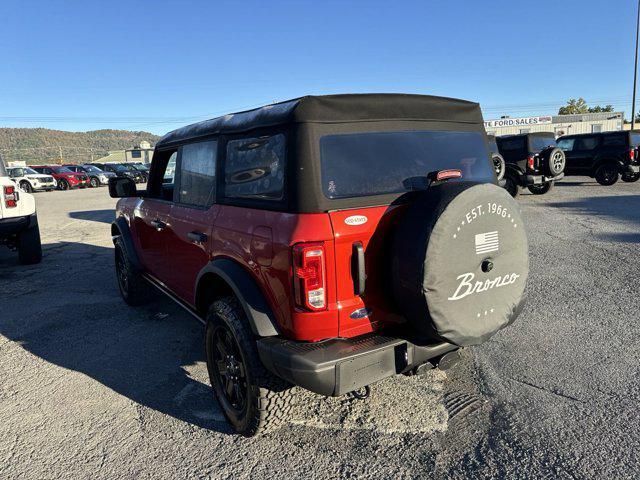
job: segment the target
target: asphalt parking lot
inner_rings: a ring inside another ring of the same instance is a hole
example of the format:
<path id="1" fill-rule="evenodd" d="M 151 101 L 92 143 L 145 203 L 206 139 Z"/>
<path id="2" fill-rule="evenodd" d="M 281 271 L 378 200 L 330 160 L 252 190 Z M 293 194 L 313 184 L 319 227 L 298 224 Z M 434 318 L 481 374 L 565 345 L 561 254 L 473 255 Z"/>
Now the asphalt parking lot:
<path id="1" fill-rule="evenodd" d="M 372 397 L 363 401 L 350 398 L 327 399 L 299 391 L 297 409 L 289 424 L 269 436 L 246 440 L 231 433 L 212 397 L 204 363 L 201 325 L 162 296 L 149 307 L 130 309 L 120 299 L 113 274 L 110 223 L 115 203 L 104 189 L 36 194 L 45 257 L 39 266 L 18 266 L 16 254 L 0 250 L 0 478 L 367 478 L 505 478 L 635 478 L 640 470 L 640 336 L 639 289 L 640 183 L 602 187 L 586 178 L 570 179 L 543 196 L 519 196 L 529 235 L 531 262 L 527 307 L 516 323 L 484 345 L 465 352 L 464 361 L 446 374 L 438 370 L 419 377 L 397 377 L 374 385 Z"/>

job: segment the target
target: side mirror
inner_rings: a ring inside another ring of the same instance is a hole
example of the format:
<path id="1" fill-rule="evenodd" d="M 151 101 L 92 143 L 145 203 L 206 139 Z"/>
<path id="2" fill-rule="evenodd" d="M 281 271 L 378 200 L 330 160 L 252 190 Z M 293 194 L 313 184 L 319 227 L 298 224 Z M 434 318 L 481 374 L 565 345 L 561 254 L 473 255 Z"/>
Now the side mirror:
<path id="1" fill-rule="evenodd" d="M 139 196 L 136 185 L 135 181 L 131 178 L 127 177 L 113 177 L 109 179 L 109 193 L 112 198 L 119 198 L 134 197 Z"/>

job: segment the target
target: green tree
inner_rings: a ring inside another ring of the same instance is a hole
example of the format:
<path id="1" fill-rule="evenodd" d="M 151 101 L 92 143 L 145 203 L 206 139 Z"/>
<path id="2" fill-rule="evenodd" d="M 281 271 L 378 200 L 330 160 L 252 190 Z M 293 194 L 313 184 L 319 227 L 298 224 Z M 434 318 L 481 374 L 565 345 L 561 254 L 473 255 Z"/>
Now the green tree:
<path id="1" fill-rule="evenodd" d="M 560 108 L 558 112 L 559 116 L 560 115 L 582 114 L 590 112 L 586 102 L 581 96 L 577 100 L 572 98 L 567 101 L 567 105 Z"/>
<path id="2" fill-rule="evenodd" d="M 589 107 L 588 110 L 589 113 L 601 113 L 614 112 L 614 107 L 611 105 L 607 105 L 604 107 L 598 105 L 594 107 Z"/>

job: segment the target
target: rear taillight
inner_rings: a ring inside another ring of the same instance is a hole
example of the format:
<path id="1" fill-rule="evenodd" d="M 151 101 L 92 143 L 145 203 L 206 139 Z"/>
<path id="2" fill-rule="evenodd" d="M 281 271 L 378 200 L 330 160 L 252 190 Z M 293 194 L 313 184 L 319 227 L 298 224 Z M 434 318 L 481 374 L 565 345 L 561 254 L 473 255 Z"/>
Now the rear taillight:
<path id="1" fill-rule="evenodd" d="M 325 273 L 325 251 L 323 243 L 304 243 L 293 246 L 293 270 L 295 297 L 297 306 L 308 310 L 315 311 L 325 310 L 327 305 L 326 298 Z"/>
<path id="2" fill-rule="evenodd" d="M 16 187 L 12 186 L 4 186 L 4 196 L 5 204 L 6 208 L 13 208 L 17 207 L 17 202 L 19 199 L 19 195 L 16 189 Z"/>
<path id="3" fill-rule="evenodd" d="M 631 149 L 629 152 L 629 157 L 631 161 L 632 159 L 632 162 L 635 158 L 635 149 Z"/>
<path id="4" fill-rule="evenodd" d="M 528 169 L 532 171 L 535 170 L 535 157 L 534 155 L 530 155 L 527 159 L 527 163 Z"/>

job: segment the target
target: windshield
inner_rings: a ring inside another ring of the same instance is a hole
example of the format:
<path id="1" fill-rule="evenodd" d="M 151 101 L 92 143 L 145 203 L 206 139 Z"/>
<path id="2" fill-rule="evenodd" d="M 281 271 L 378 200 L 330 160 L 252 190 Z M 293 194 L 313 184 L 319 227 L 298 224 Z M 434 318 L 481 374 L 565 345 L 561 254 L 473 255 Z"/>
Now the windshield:
<path id="1" fill-rule="evenodd" d="M 67 167 L 51 167 L 52 170 L 57 173 L 75 173 Z"/>
<path id="2" fill-rule="evenodd" d="M 33 169 L 29 167 L 22 168 L 24 169 L 25 174 L 31 174 L 31 175 L 35 174 L 39 174 L 39 172 L 38 172 Z"/>
<path id="3" fill-rule="evenodd" d="M 84 168 L 86 172 L 93 173 L 102 173 L 102 170 L 92 165 L 84 165 L 83 168 Z"/>
<path id="4" fill-rule="evenodd" d="M 494 172 L 490 162 L 483 134 L 476 132 L 438 131 L 400 131 L 398 132 L 373 132 L 324 136 L 320 140 L 323 191 L 325 196 L 331 199 L 406 192 L 424 186 L 424 181 L 429 173 L 447 169 L 460 169 L 462 173 L 462 180 L 472 180 L 480 182 L 494 182 Z"/>
<path id="5" fill-rule="evenodd" d="M 142 171 L 147 171 L 149 170 L 148 166 L 141 164 L 136 164 L 132 166 L 137 170 Z"/>
<path id="6" fill-rule="evenodd" d="M 537 152 L 543 150 L 550 146 L 556 147 L 556 142 L 555 137 L 551 136 L 530 136 L 529 140 L 531 152 Z"/>
<path id="7" fill-rule="evenodd" d="M 119 164 L 111 164 L 108 166 L 112 168 L 117 172 L 121 172 L 128 171 L 129 169 L 123 165 Z"/>

